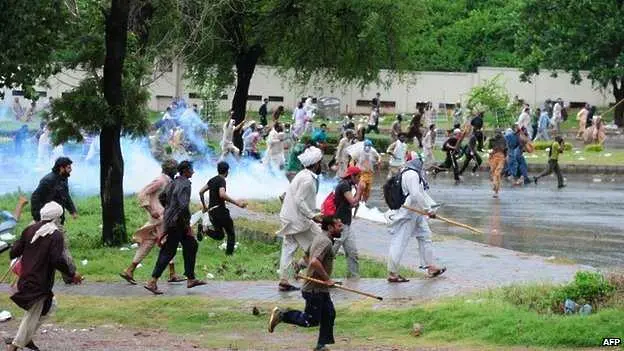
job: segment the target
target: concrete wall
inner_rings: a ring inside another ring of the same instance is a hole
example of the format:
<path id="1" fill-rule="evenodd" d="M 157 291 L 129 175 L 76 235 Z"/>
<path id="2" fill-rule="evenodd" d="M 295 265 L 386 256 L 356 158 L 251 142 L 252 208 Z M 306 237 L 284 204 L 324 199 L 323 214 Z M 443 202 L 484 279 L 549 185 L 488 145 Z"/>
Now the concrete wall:
<path id="1" fill-rule="evenodd" d="M 547 73 L 534 77 L 531 83 L 520 82 L 520 71 L 512 68 L 479 67 L 476 73 L 445 72 L 416 72 L 408 74 L 399 79 L 386 70 L 381 72 L 381 78 L 394 78 L 390 86 L 380 86 L 373 84 L 363 90 L 354 85 L 334 86 L 326 83 L 301 85 L 291 84 L 289 79 L 280 76 L 274 68 L 267 66 L 258 66 L 249 89 L 249 95 L 281 97 L 283 101 L 270 103 L 271 109 L 281 105 L 291 110 L 302 97 L 310 95 L 314 97 L 332 96 L 341 99 L 341 112 L 368 113 L 370 108 L 356 105 L 357 100 L 370 100 L 377 92 L 381 92 L 381 100 L 395 103 L 395 108 L 384 108 L 385 112 L 414 112 L 417 101 L 431 101 L 435 107 L 442 103 L 452 104 L 458 101 L 465 102 L 470 89 L 484 80 L 500 75 L 511 97 L 515 95 L 533 105 L 543 103 L 546 98 L 562 98 L 566 101 L 579 102 L 588 102 L 595 105 L 604 106 L 613 101 L 611 92 L 594 89 L 590 81 L 585 78 L 580 85 L 570 85 L 570 75 L 561 72 L 555 79 Z M 189 94 L 197 92 L 189 82 L 183 79 L 183 69 L 181 65 L 174 64 L 171 72 L 158 73 L 149 87 L 152 96 L 148 108 L 162 111 L 169 103 L 172 97 L 182 96 L 192 103 L 201 103 L 200 99 L 189 99 Z M 85 73 L 78 71 L 67 71 L 49 79 L 50 88 L 40 88 L 39 91 L 46 91 L 48 96 L 58 97 L 65 91 L 77 85 Z M 228 98 L 220 100 L 219 107 L 224 110 L 229 110 L 234 93 L 234 88 L 230 87 L 223 92 Z M 249 101 L 248 110 L 256 111 L 260 105 L 261 101 Z M 324 81 L 318 77 L 315 81 Z"/>

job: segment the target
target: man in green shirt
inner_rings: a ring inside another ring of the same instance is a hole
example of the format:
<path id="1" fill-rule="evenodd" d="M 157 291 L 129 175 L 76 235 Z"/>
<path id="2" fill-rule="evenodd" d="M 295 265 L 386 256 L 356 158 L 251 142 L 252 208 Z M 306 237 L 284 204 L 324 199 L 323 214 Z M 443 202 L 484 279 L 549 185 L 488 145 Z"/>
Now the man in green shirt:
<path id="1" fill-rule="evenodd" d="M 343 226 L 339 218 L 331 216 L 324 216 L 321 225 L 323 233 L 315 236 L 306 255 L 308 262 L 307 276 L 323 281 L 323 284 L 309 281 L 305 282 L 302 289 L 302 295 L 306 302 L 304 311 L 282 309 L 275 307 L 272 312 L 269 321 L 269 332 L 272 333 L 277 325 L 282 322 L 308 328 L 318 326 L 320 327 L 317 345 L 314 350 L 326 350 L 325 344 L 334 344 L 333 328 L 336 314 L 332 300 L 328 289 L 335 284 L 331 278 L 335 256 L 332 246 L 335 239 L 340 237 Z"/>
<path id="2" fill-rule="evenodd" d="M 562 188 L 565 187 L 562 174 L 558 163 L 558 159 L 559 155 L 563 152 L 565 148 L 563 138 L 560 136 L 556 136 L 555 140 L 551 146 L 549 154 L 548 167 L 547 169 L 537 176 L 533 178 L 536 185 L 538 182 L 539 178 L 549 175 L 554 171 L 557 177 L 558 183 L 558 188 Z"/>
<path id="3" fill-rule="evenodd" d="M 286 167 L 286 175 L 289 181 L 291 181 L 297 173 L 303 169 L 303 167 L 299 161 L 298 156 L 306 150 L 311 144 L 311 139 L 307 136 L 302 136 L 297 144 L 293 147 L 292 147 L 288 156 Z"/>

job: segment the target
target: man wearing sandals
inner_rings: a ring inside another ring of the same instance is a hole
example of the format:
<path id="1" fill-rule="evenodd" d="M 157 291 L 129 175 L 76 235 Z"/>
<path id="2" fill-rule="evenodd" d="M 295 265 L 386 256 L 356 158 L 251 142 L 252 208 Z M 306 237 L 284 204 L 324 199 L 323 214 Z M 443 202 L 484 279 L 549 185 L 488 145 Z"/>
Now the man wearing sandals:
<path id="1" fill-rule="evenodd" d="M 280 213 L 280 222 L 282 227 L 276 234 L 283 237 L 279 270 L 280 280 L 278 287 L 280 291 L 294 291 L 300 289 L 288 283 L 289 269 L 293 262 L 295 251 L 300 247 L 306 252 L 316 235 L 321 235 L 321 229 L 315 222 L 320 222 L 321 216 L 316 214 L 316 195 L 318 191 L 319 182 L 318 177 L 321 172 L 322 150 L 311 145 L 297 158 L 305 168 L 294 177 L 287 190 Z"/>
<path id="2" fill-rule="evenodd" d="M 132 285 L 136 285 L 133 275 L 134 271 L 138 265 L 149 253 L 155 245 L 157 240 L 164 231 L 163 217 L 164 213 L 164 208 L 159 199 L 160 195 L 172 180 L 176 174 L 178 165 L 177 161 L 171 159 L 163 162 L 162 167 L 162 173 L 139 192 L 138 197 L 140 204 L 148 213 L 150 217 L 147 223 L 146 223 L 134 233 L 133 240 L 139 243 L 137 251 L 131 263 L 126 270 L 118 274 Z M 177 276 L 175 273 L 174 260 L 169 263 L 169 282 L 178 282 L 186 280 L 184 277 Z"/>
<path id="3" fill-rule="evenodd" d="M 194 173 L 193 167 L 191 161 L 183 161 L 177 166 L 179 175 L 168 185 L 164 192 L 166 198 L 165 203 L 164 220 L 165 236 L 159 255 L 152 274 L 152 278 L 144 287 L 154 294 L 159 295 L 164 293 L 157 288 L 157 282 L 170 261 L 175 257 L 178 245 L 182 245 L 185 270 L 184 274 L 187 278 L 187 287 L 192 288 L 206 283 L 195 278 L 195 263 L 198 246 L 197 240 L 192 234 L 190 223 L 191 216 L 189 207 L 191 192 L 191 184 L 190 179 Z"/>
<path id="4" fill-rule="evenodd" d="M 416 237 L 419 245 L 420 268 L 425 269 L 430 277 L 438 276 L 446 271 L 446 268 L 441 268 L 433 263 L 431 232 L 427 222 L 427 218 L 435 218 L 435 213 L 432 209 L 436 204 L 427 193 L 429 186 L 422 170 L 424 164 L 420 158 L 415 158 L 407 163 L 401 178 L 402 192 L 407 195 L 404 205 L 427 211 L 428 217 L 410 211 L 405 208 L 400 208 L 391 217 L 390 232 L 392 236 L 388 258 L 389 283 L 410 281 L 399 275 L 399 267 L 401 259 L 411 237 Z"/>

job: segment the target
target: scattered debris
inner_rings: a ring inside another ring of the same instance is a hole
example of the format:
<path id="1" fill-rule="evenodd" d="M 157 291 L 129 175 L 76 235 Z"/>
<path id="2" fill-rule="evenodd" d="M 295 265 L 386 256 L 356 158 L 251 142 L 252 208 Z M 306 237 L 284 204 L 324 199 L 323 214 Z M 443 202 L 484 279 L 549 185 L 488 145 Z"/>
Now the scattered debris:
<path id="1" fill-rule="evenodd" d="M 139 247 L 138 243 L 133 243 L 130 247 L 130 248 L 135 249 Z"/>
<path id="2" fill-rule="evenodd" d="M 602 180 L 601 178 L 593 178 L 593 182 L 595 183 L 599 183 L 603 181 Z"/>
<path id="3" fill-rule="evenodd" d="M 12 319 L 12 314 L 9 312 L 5 310 L 4 309 L 1 313 L 0 311 L 0 322 L 5 322 L 11 319 Z"/>
<path id="4" fill-rule="evenodd" d="M 126 247 L 122 247 L 121 246 L 120 251 L 127 251 L 130 249 Z"/>
<path id="5" fill-rule="evenodd" d="M 88 264 L 88 260 L 86 259 L 85 259 L 81 261 L 81 263 L 84 267 L 85 266 Z"/>
<path id="6" fill-rule="evenodd" d="M 15 239 L 15 236 L 13 234 L 9 233 L 5 233 L 1 235 L 0 236 L 0 240 L 5 241 L 10 241 Z"/>
<path id="7" fill-rule="evenodd" d="M 412 331 L 412 335 L 416 337 L 420 336 L 421 335 L 423 330 L 423 326 L 419 323 L 414 323 L 413 326 Z"/>
<path id="8" fill-rule="evenodd" d="M 207 273 L 206 277 L 208 278 L 206 279 L 213 279 L 216 277 L 211 273 Z"/>

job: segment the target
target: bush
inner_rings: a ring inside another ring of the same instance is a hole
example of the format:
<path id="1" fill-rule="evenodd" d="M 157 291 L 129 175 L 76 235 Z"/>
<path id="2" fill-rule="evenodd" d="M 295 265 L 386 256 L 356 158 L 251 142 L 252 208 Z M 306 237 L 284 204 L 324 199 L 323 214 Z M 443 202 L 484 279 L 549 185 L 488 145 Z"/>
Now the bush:
<path id="1" fill-rule="evenodd" d="M 604 149 L 602 145 L 598 144 L 592 144 L 585 146 L 585 151 L 588 152 L 602 152 Z"/>
<path id="2" fill-rule="evenodd" d="M 570 299 L 574 301 L 578 304 L 590 304 L 595 309 L 602 306 L 607 301 L 611 298 L 616 291 L 616 287 L 600 273 L 592 272 L 577 272 L 573 281 L 565 285 L 559 287 L 539 286 L 530 287 L 514 286 L 502 289 L 503 299 L 515 305 L 524 306 L 539 313 L 563 313 L 563 304 L 566 299 Z"/>
<path id="3" fill-rule="evenodd" d="M 551 147 L 553 142 L 555 142 L 553 140 L 549 141 L 544 141 L 540 140 L 538 141 L 534 141 L 533 143 L 535 150 L 545 150 Z M 564 148 L 567 152 L 568 151 L 572 150 L 573 146 L 571 143 L 564 143 Z"/>

